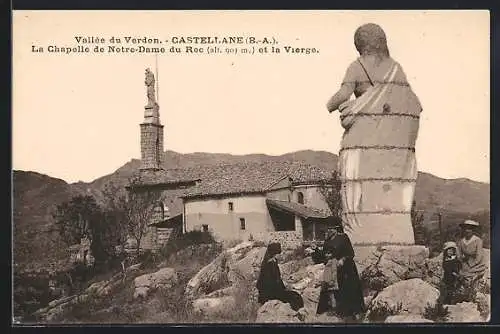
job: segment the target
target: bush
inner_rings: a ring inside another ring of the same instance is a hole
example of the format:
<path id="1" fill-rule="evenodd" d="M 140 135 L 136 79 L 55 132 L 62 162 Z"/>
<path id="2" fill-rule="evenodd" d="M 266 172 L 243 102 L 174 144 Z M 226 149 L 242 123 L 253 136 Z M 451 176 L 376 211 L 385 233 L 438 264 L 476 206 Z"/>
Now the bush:
<path id="1" fill-rule="evenodd" d="M 402 308 L 402 303 L 398 303 L 396 307 L 397 308 L 391 308 L 388 304 L 384 302 L 385 303 L 379 303 L 375 309 L 374 310 L 370 310 L 368 314 L 367 315 L 369 321 L 370 319 L 370 322 L 383 322 L 385 321 L 387 317 L 399 314 L 401 312 Z"/>
<path id="2" fill-rule="evenodd" d="M 431 320 L 435 322 L 444 322 L 449 314 L 449 312 L 448 308 L 443 305 L 441 301 L 438 301 L 435 305 L 431 306 L 432 305 L 427 305 L 424 311 L 423 315 L 425 319 L 427 319 Z"/>

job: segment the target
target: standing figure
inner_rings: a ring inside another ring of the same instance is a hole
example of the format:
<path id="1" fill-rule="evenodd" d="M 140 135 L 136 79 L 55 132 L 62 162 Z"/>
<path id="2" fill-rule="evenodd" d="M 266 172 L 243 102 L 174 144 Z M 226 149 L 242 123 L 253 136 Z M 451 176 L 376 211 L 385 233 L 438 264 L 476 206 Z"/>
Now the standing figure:
<path id="1" fill-rule="evenodd" d="M 145 72 L 145 84 L 147 88 L 147 94 L 148 102 L 147 107 L 152 107 L 156 106 L 157 102 L 156 103 L 155 84 L 155 78 L 153 73 L 148 67 Z"/>
<path id="2" fill-rule="evenodd" d="M 443 260 L 442 264 L 443 270 L 443 277 L 441 282 L 440 291 L 440 301 L 444 304 L 453 304 L 457 302 L 457 293 L 459 292 L 460 276 L 461 263 L 458 256 L 457 246 L 455 242 L 446 242 L 443 247 Z"/>
<path id="3" fill-rule="evenodd" d="M 287 289 L 282 280 L 280 270 L 278 264 L 277 257 L 281 252 L 281 244 L 277 242 L 269 244 L 262 262 L 259 276 L 257 282 L 257 288 L 259 292 L 258 301 L 261 305 L 270 300 L 279 300 L 285 303 L 289 303 L 293 310 L 298 310 L 303 307 L 303 301 L 301 296 L 297 292 Z"/>
<path id="4" fill-rule="evenodd" d="M 337 264 L 337 259 L 333 256 L 334 250 L 332 240 L 336 235 L 336 229 L 334 225 L 329 225 L 326 234 L 322 249 L 322 259 L 325 266 L 324 267 L 323 278 L 321 286 L 319 299 L 316 314 L 322 314 L 326 312 L 332 312 L 335 310 L 338 291 Z"/>
<path id="5" fill-rule="evenodd" d="M 333 231 L 333 235 L 328 242 L 327 249 L 336 261 L 336 273 L 338 290 L 335 294 L 336 300 L 335 310 L 340 316 L 358 318 L 365 311 L 365 307 L 362 286 L 354 259 L 354 250 L 349 238 L 345 233 L 341 224 L 336 224 Z"/>
<path id="6" fill-rule="evenodd" d="M 412 90 L 400 64 L 390 57 L 385 33 L 377 24 L 364 24 L 355 31 L 354 43 L 360 57 L 349 65 L 340 89 L 327 103 L 327 108 L 330 113 L 339 109 L 341 124 L 345 130 L 341 143 L 339 155 L 339 168 L 342 185 L 341 193 L 344 225 L 354 243 L 376 244 L 381 243 L 404 244 L 415 244 L 410 212 L 415 190 L 417 174 L 415 147 L 419 125 L 419 116 L 422 110 L 419 100 Z M 353 92 L 356 98 L 349 100 Z"/>
<path id="7" fill-rule="evenodd" d="M 479 289 L 480 282 L 486 271 L 486 260 L 484 254 L 482 239 L 474 234 L 479 229 L 479 223 L 471 220 L 467 220 L 461 225 L 463 236 L 458 243 L 458 251 L 461 262 L 462 263 L 461 274 L 464 280 L 466 294 L 465 299 L 468 301 L 473 301 Z"/>

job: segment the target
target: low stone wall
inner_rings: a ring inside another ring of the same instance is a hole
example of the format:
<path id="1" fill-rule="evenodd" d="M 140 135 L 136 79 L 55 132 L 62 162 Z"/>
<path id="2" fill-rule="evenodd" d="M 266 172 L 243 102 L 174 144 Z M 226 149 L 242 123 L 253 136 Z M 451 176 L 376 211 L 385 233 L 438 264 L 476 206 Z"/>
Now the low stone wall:
<path id="1" fill-rule="evenodd" d="M 277 231 L 275 232 L 270 232 L 269 235 L 268 241 L 271 242 L 280 242 L 283 249 L 291 249 L 296 248 L 302 245 L 303 242 L 301 234 L 295 231 Z"/>

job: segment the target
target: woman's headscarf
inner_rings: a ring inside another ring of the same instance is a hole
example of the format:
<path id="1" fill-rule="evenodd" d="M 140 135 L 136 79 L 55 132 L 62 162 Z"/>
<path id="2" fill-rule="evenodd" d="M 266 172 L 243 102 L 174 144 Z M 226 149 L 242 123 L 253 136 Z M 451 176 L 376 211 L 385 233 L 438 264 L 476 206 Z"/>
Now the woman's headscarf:
<path id="1" fill-rule="evenodd" d="M 281 245 L 279 242 L 273 242 L 268 245 L 268 246 L 262 262 L 262 264 L 264 264 L 271 258 L 276 255 L 281 253 L 282 252 Z"/>
<path id="2" fill-rule="evenodd" d="M 360 26 L 356 31 L 354 37 L 354 43 L 356 48 L 361 55 L 378 55 L 382 57 L 388 57 L 390 56 L 387 44 L 387 41 L 385 33 L 379 25 L 370 23 Z"/>

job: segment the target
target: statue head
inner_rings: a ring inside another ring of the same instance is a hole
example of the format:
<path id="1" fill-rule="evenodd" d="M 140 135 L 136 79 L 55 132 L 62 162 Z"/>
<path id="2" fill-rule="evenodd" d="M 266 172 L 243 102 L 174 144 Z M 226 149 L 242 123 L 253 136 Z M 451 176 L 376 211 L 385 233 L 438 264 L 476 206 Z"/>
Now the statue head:
<path id="1" fill-rule="evenodd" d="M 384 57 L 388 57 L 389 53 L 386 36 L 384 31 L 379 25 L 370 23 L 360 26 L 356 31 L 354 37 L 354 43 L 357 50 L 361 55 L 378 55 Z"/>

